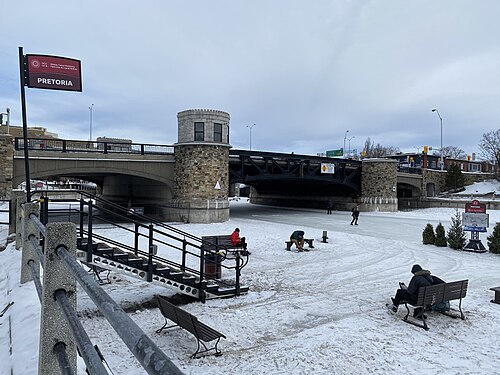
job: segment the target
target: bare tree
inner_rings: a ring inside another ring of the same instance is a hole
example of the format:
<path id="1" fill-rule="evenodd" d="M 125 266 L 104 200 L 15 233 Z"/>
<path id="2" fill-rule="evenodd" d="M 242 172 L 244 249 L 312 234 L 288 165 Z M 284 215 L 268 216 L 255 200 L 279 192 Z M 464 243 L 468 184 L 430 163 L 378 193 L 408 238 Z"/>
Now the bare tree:
<path id="1" fill-rule="evenodd" d="M 442 151 L 443 155 L 443 156 L 448 157 L 454 159 L 466 159 L 467 156 L 465 152 L 461 149 L 455 146 L 445 146 Z"/>
<path id="2" fill-rule="evenodd" d="M 377 145 L 374 144 L 369 137 L 368 137 L 365 142 L 364 149 L 365 157 L 370 158 L 375 158 L 382 157 L 395 154 L 395 153 L 399 152 L 399 148 L 394 146 L 385 147 L 377 143 Z"/>
<path id="3" fill-rule="evenodd" d="M 499 130 L 488 132 L 489 133 L 484 133 L 479 145 L 479 147 L 481 150 L 481 154 L 484 158 L 492 163 L 500 166 L 500 128 Z"/>

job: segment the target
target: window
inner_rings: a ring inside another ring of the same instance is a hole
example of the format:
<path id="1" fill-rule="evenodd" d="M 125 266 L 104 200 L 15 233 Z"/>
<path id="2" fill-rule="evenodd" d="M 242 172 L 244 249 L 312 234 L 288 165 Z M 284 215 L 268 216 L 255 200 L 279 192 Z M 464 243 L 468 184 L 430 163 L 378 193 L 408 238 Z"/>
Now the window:
<path id="1" fill-rule="evenodd" d="M 470 171 L 475 172 L 479 171 L 479 168 L 477 164 L 475 164 L 471 163 L 470 165 L 469 163 L 470 169 Z"/>
<path id="2" fill-rule="evenodd" d="M 194 140 L 197 141 L 204 141 L 204 122 L 195 122 L 194 125 Z"/>
<path id="3" fill-rule="evenodd" d="M 218 123 L 214 123 L 214 134 L 213 136 L 214 142 L 222 142 L 222 124 Z"/>

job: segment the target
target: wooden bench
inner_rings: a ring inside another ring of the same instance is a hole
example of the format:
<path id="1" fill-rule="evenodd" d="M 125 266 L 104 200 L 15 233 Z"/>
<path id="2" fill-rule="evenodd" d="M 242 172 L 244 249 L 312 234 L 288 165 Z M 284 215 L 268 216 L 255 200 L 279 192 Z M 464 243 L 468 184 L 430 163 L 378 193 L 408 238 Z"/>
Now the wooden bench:
<path id="1" fill-rule="evenodd" d="M 314 240 L 315 239 L 304 239 L 304 242 L 307 243 L 309 248 L 314 248 L 313 244 Z M 291 247 L 293 243 L 292 241 L 288 240 L 289 241 L 285 241 L 287 248 L 286 250 L 291 251 Z M 307 251 L 309 250 L 304 250 Z"/>
<path id="2" fill-rule="evenodd" d="M 160 329 L 156 330 L 156 333 L 160 333 L 165 329 L 176 327 L 180 327 L 183 328 L 194 335 L 197 340 L 197 351 L 190 357 L 195 359 L 198 355 L 206 353 L 214 349 L 215 351 L 214 355 L 219 356 L 223 354 L 217 347 L 221 338 L 227 339 L 224 335 L 203 323 L 199 321 L 196 317 L 189 313 L 174 305 L 164 298 L 160 296 L 157 296 L 158 306 L 162 314 L 165 318 L 165 324 Z M 216 340 L 215 346 L 208 348 L 205 343 L 210 342 Z M 175 325 L 168 326 L 168 320 L 172 321 Z M 204 350 L 200 351 L 202 345 Z"/>
<path id="3" fill-rule="evenodd" d="M 202 236 L 203 245 L 204 249 L 210 251 L 218 251 L 222 250 L 226 252 L 233 253 L 233 254 L 238 253 L 241 255 L 248 255 L 249 253 L 245 251 L 242 245 L 233 245 L 231 242 L 231 235 L 215 235 L 211 236 Z"/>
<path id="4" fill-rule="evenodd" d="M 427 318 L 424 312 L 429 309 L 432 305 L 453 300 L 459 300 L 459 308 L 460 316 L 457 316 L 448 312 L 439 312 L 454 318 L 460 317 L 463 321 L 466 318 L 461 308 L 462 300 L 466 295 L 468 284 L 468 280 L 463 280 L 452 282 L 433 285 L 419 288 L 416 304 L 413 304 L 408 301 L 401 301 L 405 306 L 407 310 L 407 314 L 402 320 L 406 322 L 428 330 Z M 408 305 L 409 304 L 413 305 L 416 308 L 420 308 L 420 313 L 414 318 L 421 319 L 422 324 L 414 320 L 410 320 L 408 319 L 410 311 Z"/>
<path id="5" fill-rule="evenodd" d="M 494 287 L 489 289 L 495 292 L 494 299 L 491 300 L 492 303 L 495 303 L 500 304 L 500 287 Z"/>

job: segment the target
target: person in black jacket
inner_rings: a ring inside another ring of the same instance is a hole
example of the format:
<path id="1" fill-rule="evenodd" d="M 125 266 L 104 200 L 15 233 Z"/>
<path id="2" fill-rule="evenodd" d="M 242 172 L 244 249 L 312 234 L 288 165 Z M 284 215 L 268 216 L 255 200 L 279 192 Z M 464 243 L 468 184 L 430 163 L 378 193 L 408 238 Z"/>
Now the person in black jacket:
<path id="1" fill-rule="evenodd" d="M 391 298 L 392 304 L 387 304 L 387 308 L 394 313 L 398 312 L 398 307 L 401 301 L 405 300 L 414 305 L 417 301 L 418 291 L 420 287 L 430 286 L 436 284 L 444 283 L 444 281 L 438 277 L 431 275 L 431 272 L 427 270 L 423 270 L 421 266 L 417 264 L 414 264 L 411 270 L 412 274 L 414 275 L 410 281 L 409 285 L 406 287 L 405 283 L 400 283 L 400 289 L 397 290 L 394 298 Z M 415 317 L 420 316 L 421 312 L 421 309 L 415 309 L 414 314 Z"/>
<path id="2" fill-rule="evenodd" d="M 358 225 L 359 211 L 359 204 L 356 205 L 356 206 L 352 208 L 352 220 L 350 224 L 353 225 Z"/>

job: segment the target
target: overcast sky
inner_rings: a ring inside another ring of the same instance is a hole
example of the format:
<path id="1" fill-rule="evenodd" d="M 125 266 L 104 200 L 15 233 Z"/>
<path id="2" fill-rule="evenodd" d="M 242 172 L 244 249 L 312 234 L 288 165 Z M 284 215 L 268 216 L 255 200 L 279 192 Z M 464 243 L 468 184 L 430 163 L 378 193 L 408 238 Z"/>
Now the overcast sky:
<path id="1" fill-rule="evenodd" d="M 83 93 L 26 89 L 28 126 L 42 126 L 66 139 L 90 139 L 90 107 L 93 103 L 92 135 L 131 139 L 135 142 L 174 144 L 177 140 L 177 113 L 184 110 L 202 108 L 223 110 L 230 114 L 230 143 L 235 149 L 250 148 L 250 125 L 256 124 L 252 130 L 252 150 L 313 154 L 341 148 L 361 151 L 367 138 L 384 146 L 397 146 L 404 152 L 421 152 L 423 145 L 440 148 L 440 120 L 433 108 L 437 108 L 443 120 L 443 146 L 458 146 L 468 153 L 477 152 L 482 134 L 500 128 L 500 0 L 444 0 L 368 1 L 346 0 L 160 1 L 68 1 L 0 0 L 0 110 L 11 107 L 11 125 L 21 125 L 18 46 L 24 47 L 24 53 L 66 56 L 82 61 Z"/>

